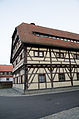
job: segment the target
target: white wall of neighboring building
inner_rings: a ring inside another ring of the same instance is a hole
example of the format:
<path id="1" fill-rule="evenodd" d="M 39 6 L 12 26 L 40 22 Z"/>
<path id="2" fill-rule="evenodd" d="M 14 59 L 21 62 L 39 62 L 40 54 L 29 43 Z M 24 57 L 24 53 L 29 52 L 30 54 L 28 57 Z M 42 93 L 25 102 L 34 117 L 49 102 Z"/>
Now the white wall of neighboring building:
<path id="1" fill-rule="evenodd" d="M 0 77 L 0 81 L 13 81 L 13 77 Z M 9 80 L 6 79 L 10 78 L 9 79 Z"/>

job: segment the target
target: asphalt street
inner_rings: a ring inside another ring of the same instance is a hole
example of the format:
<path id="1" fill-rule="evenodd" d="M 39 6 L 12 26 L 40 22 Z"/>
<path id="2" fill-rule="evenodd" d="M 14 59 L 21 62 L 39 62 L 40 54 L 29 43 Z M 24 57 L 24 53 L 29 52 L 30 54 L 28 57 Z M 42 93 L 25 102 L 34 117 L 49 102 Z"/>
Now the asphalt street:
<path id="1" fill-rule="evenodd" d="M 62 111 L 76 107 L 79 107 L 79 91 L 72 91 L 70 92 L 59 93 L 53 94 L 48 94 L 33 96 L 14 96 L 10 97 L 6 96 L 0 96 L 0 119 L 36 119 L 41 118 L 48 115 L 54 114 L 58 112 Z"/>

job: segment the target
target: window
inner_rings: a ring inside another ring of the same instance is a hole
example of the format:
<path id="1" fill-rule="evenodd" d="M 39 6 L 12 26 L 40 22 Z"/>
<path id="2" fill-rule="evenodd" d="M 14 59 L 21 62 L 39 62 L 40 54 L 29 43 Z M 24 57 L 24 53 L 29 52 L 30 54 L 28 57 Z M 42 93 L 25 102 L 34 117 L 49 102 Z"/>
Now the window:
<path id="1" fill-rule="evenodd" d="M 12 72 L 9 72 L 9 75 L 12 75 Z"/>
<path id="2" fill-rule="evenodd" d="M 18 77 L 16 77 L 16 82 L 18 85 Z"/>
<path id="3" fill-rule="evenodd" d="M 59 52 L 56 52 L 56 57 L 59 58 L 60 56 Z"/>
<path id="4" fill-rule="evenodd" d="M 60 53 L 60 58 L 64 58 L 64 53 Z"/>
<path id="5" fill-rule="evenodd" d="M 79 54 L 77 54 L 77 59 L 79 59 Z"/>
<path id="6" fill-rule="evenodd" d="M 43 51 L 39 51 L 39 57 L 43 57 L 44 56 L 44 52 Z"/>
<path id="7" fill-rule="evenodd" d="M 16 66 L 18 62 L 18 61 L 17 59 L 16 62 Z"/>
<path id="8" fill-rule="evenodd" d="M 61 82 L 65 81 L 65 74 L 63 73 L 59 73 L 59 81 Z"/>
<path id="9" fill-rule="evenodd" d="M 74 58 L 76 59 L 79 59 L 79 54 L 74 54 Z"/>
<path id="10" fill-rule="evenodd" d="M 0 75 L 3 75 L 3 72 L 0 72 Z"/>
<path id="11" fill-rule="evenodd" d="M 23 75 L 21 75 L 21 85 L 23 82 Z"/>
<path id="12" fill-rule="evenodd" d="M 77 80 L 79 80 L 79 73 L 77 73 Z"/>
<path id="13" fill-rule="evenodd" d="M 46 78 L 45 74 L 38 74 L 38 77 L 39 83 L 43 83 L 46 82 Z"/>
<path id="14" fill-rule="evenodd" d="M 15 78 L 13 78 L 13 82 L 15 85 Z"/>
<path id="15" fill-rule="evenodd" d="M 56 57 L 59 58 L 64 58 L 64 53 L 58 52 L 56 52 Z"/>
<path id="16" fill-rule="evenodd" d="M 74 59 L 77 59 L 77 54 L 72 55 L 74 56 Z"/>
<path id="17" fill-rule="evenodd" d="M 6 75 L 9 75 L 9 72 L 6 72 Z"/>
<path id="18" fill-rule="evenodd" d="M 51 38 L 61 40 L 70 42 L 79 43 L 79 41 L 71 39 L 67 39 L 64 37 L 65 38 L 61 37 L 55 36 L 48 34 L 41 33 L 37 32 L 33 32 L 34 35 L 40 37 Z"/>
<path id="19" fill-rule="evenodd" d="M 38 51 L 34 51 L 34 56 L 36 57 L 40 56 L 39 55 Z"/>
<path id="20" fill-rule="evenodd" d="M 7 72 L 4 72 L 4 75 L 7 75 Z"/>
<path id="21" fill-rule="evenodd" d="M 20 56 L 20 60 L 22 60 L 22 53 Z"/>
<path id="22" fill-rule="evenodd" d="M 34 51 L 34 56 L 37 57 L 44 57 L 44 53 L 45 52 L 41 51 L 37 50 L 39 51 Z"/>
<path id="23" fill-rule="evenodd" d="M 7 81 L 9 81 L 9 78 L 6 78 Z"/>

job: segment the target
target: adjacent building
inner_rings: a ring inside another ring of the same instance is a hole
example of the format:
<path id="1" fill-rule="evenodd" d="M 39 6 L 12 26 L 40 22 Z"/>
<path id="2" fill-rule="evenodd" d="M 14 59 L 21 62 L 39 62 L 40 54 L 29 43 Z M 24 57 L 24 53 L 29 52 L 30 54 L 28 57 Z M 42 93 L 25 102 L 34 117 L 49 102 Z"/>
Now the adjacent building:
<path id="1" fill-rule="evenodd" d="M 22 88 L 20 89 L 28 90 L 43 89 L 59 87 L 72 86 L 79 85 L 79 34 L 73 33 L 68 32 L 54 29 L 44 27 L 35 25 L 34 23 L 29 24 L 25 23 L 23 23 L 16 27 L 12 36 L 11 58 L 10 61 L 13 66 L 13 86 L 17 88 Z"/>
<path id="2" fill-rule="evenodd" d="M 0 82 L 6 82 L 13 81 L 12 70 L 12 65 L 0 65 Z"/>

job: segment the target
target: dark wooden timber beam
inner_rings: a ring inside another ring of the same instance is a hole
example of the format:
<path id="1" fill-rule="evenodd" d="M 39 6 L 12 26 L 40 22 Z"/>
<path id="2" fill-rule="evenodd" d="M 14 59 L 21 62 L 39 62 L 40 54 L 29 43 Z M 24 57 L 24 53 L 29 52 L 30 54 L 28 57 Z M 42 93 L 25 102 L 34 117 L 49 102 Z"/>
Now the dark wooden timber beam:
<path id="1" fill-rule="evenodd" d="M 51 81 L 51 86 L 53 89 L 53 82 L 52 69 L 52 58 L 51 53 L 51 49 L 49 49 L 50 61 L 51 66 L 50 64 L 50 69 Z"/>
<path id="2" fill-rule="evenodd" d="M 70 66 L 69 64 L 70 68 L 70 76 L 71 82 L 71 86 L 73 86 L 73 80 L 72 73 L 72 69 L 71 65 L 72 67 L 71 62 L 70 55 L 70 51 L 68 51 L 69 60 Z"/>
<path id="3" fill-rule="evenodd" d="M 24 93 L 27 88 L 28 90 L 28 67 L 29 66 L 25 65 L 26 62 L 27 64 L 27 47 L 23 46 L 24 49 Z"/>
<path id="4" fill-rule="evenodd" d="M 33 64 L 29 63 L 28 64 L 26 63 L 23 64 L 29 67 L 27 68 L 47 68 L 45 67 L 50 68 L 50 67 L 55 68 L 70 68 L 71 66 L 71 70 L 73 68 L 79 68 L 79 65 L 71 64 L 36 64 L 38 63 L 35 64 L 31 63 Z"/>

